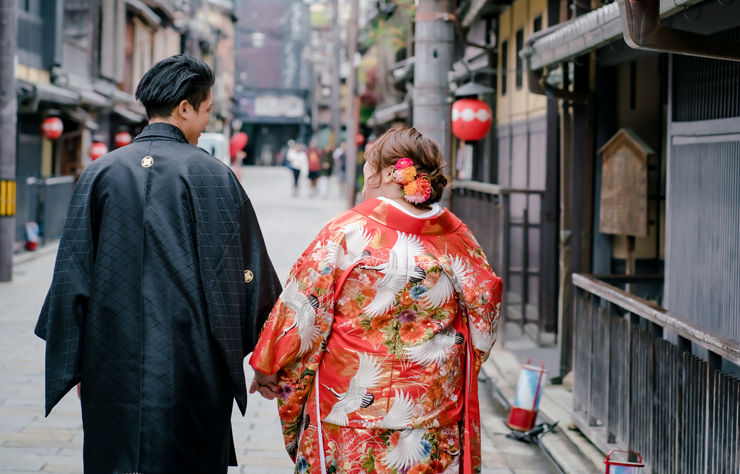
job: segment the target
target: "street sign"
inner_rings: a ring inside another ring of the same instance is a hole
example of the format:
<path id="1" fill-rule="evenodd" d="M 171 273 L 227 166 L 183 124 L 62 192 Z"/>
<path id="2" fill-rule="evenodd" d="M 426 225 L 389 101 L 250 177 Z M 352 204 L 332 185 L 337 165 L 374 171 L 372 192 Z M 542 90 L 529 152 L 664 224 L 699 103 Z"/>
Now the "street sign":
<path id="1" fill-rule="evenodd" d="M 603 165 L 600 214 L 600 225 L 599 229 L 601 233 L 641 237 L 648 237 L 648 157 L 655 152 L 631 130 L 623 127 L 599 151 L 603 156 Z"/>

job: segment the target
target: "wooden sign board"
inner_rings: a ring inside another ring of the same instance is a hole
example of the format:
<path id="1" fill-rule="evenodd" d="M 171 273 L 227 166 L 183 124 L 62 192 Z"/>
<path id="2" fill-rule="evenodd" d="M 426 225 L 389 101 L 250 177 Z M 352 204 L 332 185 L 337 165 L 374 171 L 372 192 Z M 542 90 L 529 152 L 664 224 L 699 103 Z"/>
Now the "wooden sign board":
<path id="1" fill-rule="evenodd" d="M 631 130 L 623 128 L 598 151 L 603 154 L 603 164 L 600 215 L 600 233 L 644 237 L 648 236 L 648 157 L 655 152 Z"/>

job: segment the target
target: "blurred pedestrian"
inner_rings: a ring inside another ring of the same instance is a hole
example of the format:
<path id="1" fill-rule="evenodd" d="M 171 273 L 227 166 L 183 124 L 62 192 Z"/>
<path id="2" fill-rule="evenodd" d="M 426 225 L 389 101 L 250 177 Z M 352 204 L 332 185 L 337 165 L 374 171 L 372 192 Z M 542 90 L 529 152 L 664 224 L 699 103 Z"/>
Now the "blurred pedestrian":
<path id="1" fill-rule="evenodd" d="M 321 165 L 319 184 L 319 192 L 321 197 L 327 197 L 329 193 L 330 181 L 330 177 L 332 176 L 334 163 L 333 156 L 334 147 L 328 144 L 324 149 L 320 159 Z"/>
<path id="2" fill-rule="evenodd" d="M 321 158 L 322 150 L 318 148 L 316 141 L 312 140 L 307 153 L 308 157 L 308 178 L 310 182 L 310 196 L 316 196 L 317 192 L 317 183 L 320 176 L 321 164 Z"/>
<path id="3" fill-rule="evenodd" d="M 206 63 L 183 54 L 160 61 L 142 76 L 135 96 L 145 107 L 149 123 L 130 145 L 119 148 L 88 165 L 75 187 L 58 250 L 54 277 L 34 332 L 46 342 L 46 415 L 77 384 L 82 406 L 84 471 L 94 473 L 174 472 L 225 473 L 236 461 L 230 422 L 234 399 L 244 415 L 247 401 L 243 359 L 252 350 L 264 322 L 280 291 L 280 283 L 271 264 L 251 202 L 229 166 L 194 145 L 209 121 L 214 73 Z"/>
<path id="4" fill-rule="evenodd" d="M 339 147 L 336 148 L 333 153 L 332 156 L 334 160 L 334 167 L 335 173 L 338 177 L 340 183 L 343 183 L 345 178 L 346 154 L 346 142 L 342 142 Z"/>
<path id="5" fill-rule="evenodd" d="M 293 195 L 297 198 L 299 190 L 299 179 L 301 174 L 308 166 L 308 158 L 301 144 L 296 143 L 287 151 L 286 158 L 288 163 L 292 171 L 294 179 Z"/>
<path id="6" fill-rule="evenodd" d="M 337 471 L 347 474 L 382 473 L 475 473 L 481 470 L 480 423 L 477 390 L 478 373 L 496 341 L 502 286 L 470 231 L 458 218 L 438 204 L 446 187 L 445 164 L 438 144 L 413 129 L 395 129 L 378 138 L 365 166 L 364 203 L 333 218 L 291 270 L 287 284 L 264 328 L 249 364 L 256 369 L 250 392 L 258 390 L 269 398 L 277 397 L 286 448 L 296 464 L 296 472 L 315 474 Z M 276 385 L 272 392 L 261 387 Z"/>

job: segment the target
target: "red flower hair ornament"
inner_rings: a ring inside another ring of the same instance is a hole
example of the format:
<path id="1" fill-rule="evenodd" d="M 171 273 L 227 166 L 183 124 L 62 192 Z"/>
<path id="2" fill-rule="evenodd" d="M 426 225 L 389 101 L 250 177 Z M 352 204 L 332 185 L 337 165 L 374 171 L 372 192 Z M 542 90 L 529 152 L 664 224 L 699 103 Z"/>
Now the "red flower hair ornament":
<path id="1" fill-rule="evenodd" d="M 392 180 L 402 188 L 402 194 L 405 200 L 414 204 L 420 204 L 428 200 L 434 192 L 429 179 L 426 175 L 418 173 L 411 159 L 405 157 L 398 160 L 394 166 L 395 170 L 391 175 Z"/>

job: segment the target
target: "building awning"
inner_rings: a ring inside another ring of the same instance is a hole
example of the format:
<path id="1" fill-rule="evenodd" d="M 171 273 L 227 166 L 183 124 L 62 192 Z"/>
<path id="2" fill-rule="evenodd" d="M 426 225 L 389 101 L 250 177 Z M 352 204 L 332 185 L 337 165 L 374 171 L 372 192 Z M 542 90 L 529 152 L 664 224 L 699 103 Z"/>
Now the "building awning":
<path id="1" fill-rule="evenodd" d="M 124 0 L 129 10 L 139 15 L 151 27 L 155 29 L 159 28 L 162 22 L 159 16 L 150 8 L 146 4 L 139 0 Z"/>
<path id="2" fill-rule="evenodd" d="M 97 93 L 91 90 L 80 90 L 81 102 L 82 105 L 94 108 L 107 108 L 111 107 L 112 103 L 109 99 L 104 96 Z"/>
<path id="3" fill-rule="evenodd" d="M 466 29 L 471 27 L 472 24 L 480 18 L 492 13 L 500 13 L 507 7 L 514 3 L 514 0 L 468 0 L 469 8 L 464 13 L 461 18 L 460 25 Z M 460 16 L 461 11 L 458 7 L 458 16 Z M 457 3 L 461 4 L 464 2 L 459 2 Z"/>
<path id="4" fill-rule="evenodd" d="M 490 68 L 488 56 L 484 54 L 470 61 L 463 59 L 453 64 L 452 70 L 448 71 L 448 81 L 451 82 L 470 79 L 472 75 L 478 75 L 482 76 L 487 75 L 495 75 L 498 69 Z"/>
<path id="5" fill-rule="evenodd" d="M 522 54 L 529 58 L 531 70 L 537 70 L 547 66 L 579 56 L 601 47 L 623 36 L 622 26 L 618 3 L 614 2 L 571 20 L 565 24 L 556 25 L 546 30 L 536 34 L 536 38 L 531 44 Z M 661 17 L 667 17 L 682 9 L 686 5 L 697 4 L 697 0 L 660 0 L 660 7 Z"/>
<path id="6" fill-rule="evenodd" d="M 368 123 L 369 125 L 374 126 L 383 124 L 394 120 L 408 117 L 409 109 L 409 104 L 406 102 L 378 109 L 376 109 Z"/>
<path id="7" fill-rule="evenodd" d="M 107 84 L 103 83 L 97 83 L 95 86 L 95 91 L 109 98 L 117 103 L 123 103 L 129 105 L 138 104 L 137 100 L 133 95 L 120 90 Z"/>
<path id="8" fill-rule="evenodd" d="M 392 75 L 394 79 L 397 83 L 401 83 L 413 80 L 414 74 L 414 69 L 415 57 L 410 57 L 397 63 L 393 67 Z"/>
<path id="9" fill-rule="evenodd" d="M 139 123 L 146 120 L 146 117 L 120 106 L 114 106 L 112 112 L 118 115 L 128 122 L 133 123 Z"/>
<path id="10" fill-rule="evenodd" d="M 39 101 L 44 101 L 62 105 L 78 105 L 80 98 L 80 94 L 61 87 L 50 84 L 44 83 L 29 82 L 18 78 L 18 88 L 23 90 L 29 98 Z"/>
<path id="11" fill-rule="evenodd" d="M 176 13 L 176 9 L 169 0 L 143 0 L 143 2 L 153 9 L 164 21 L 166 27 L 174 21 Z"/>

